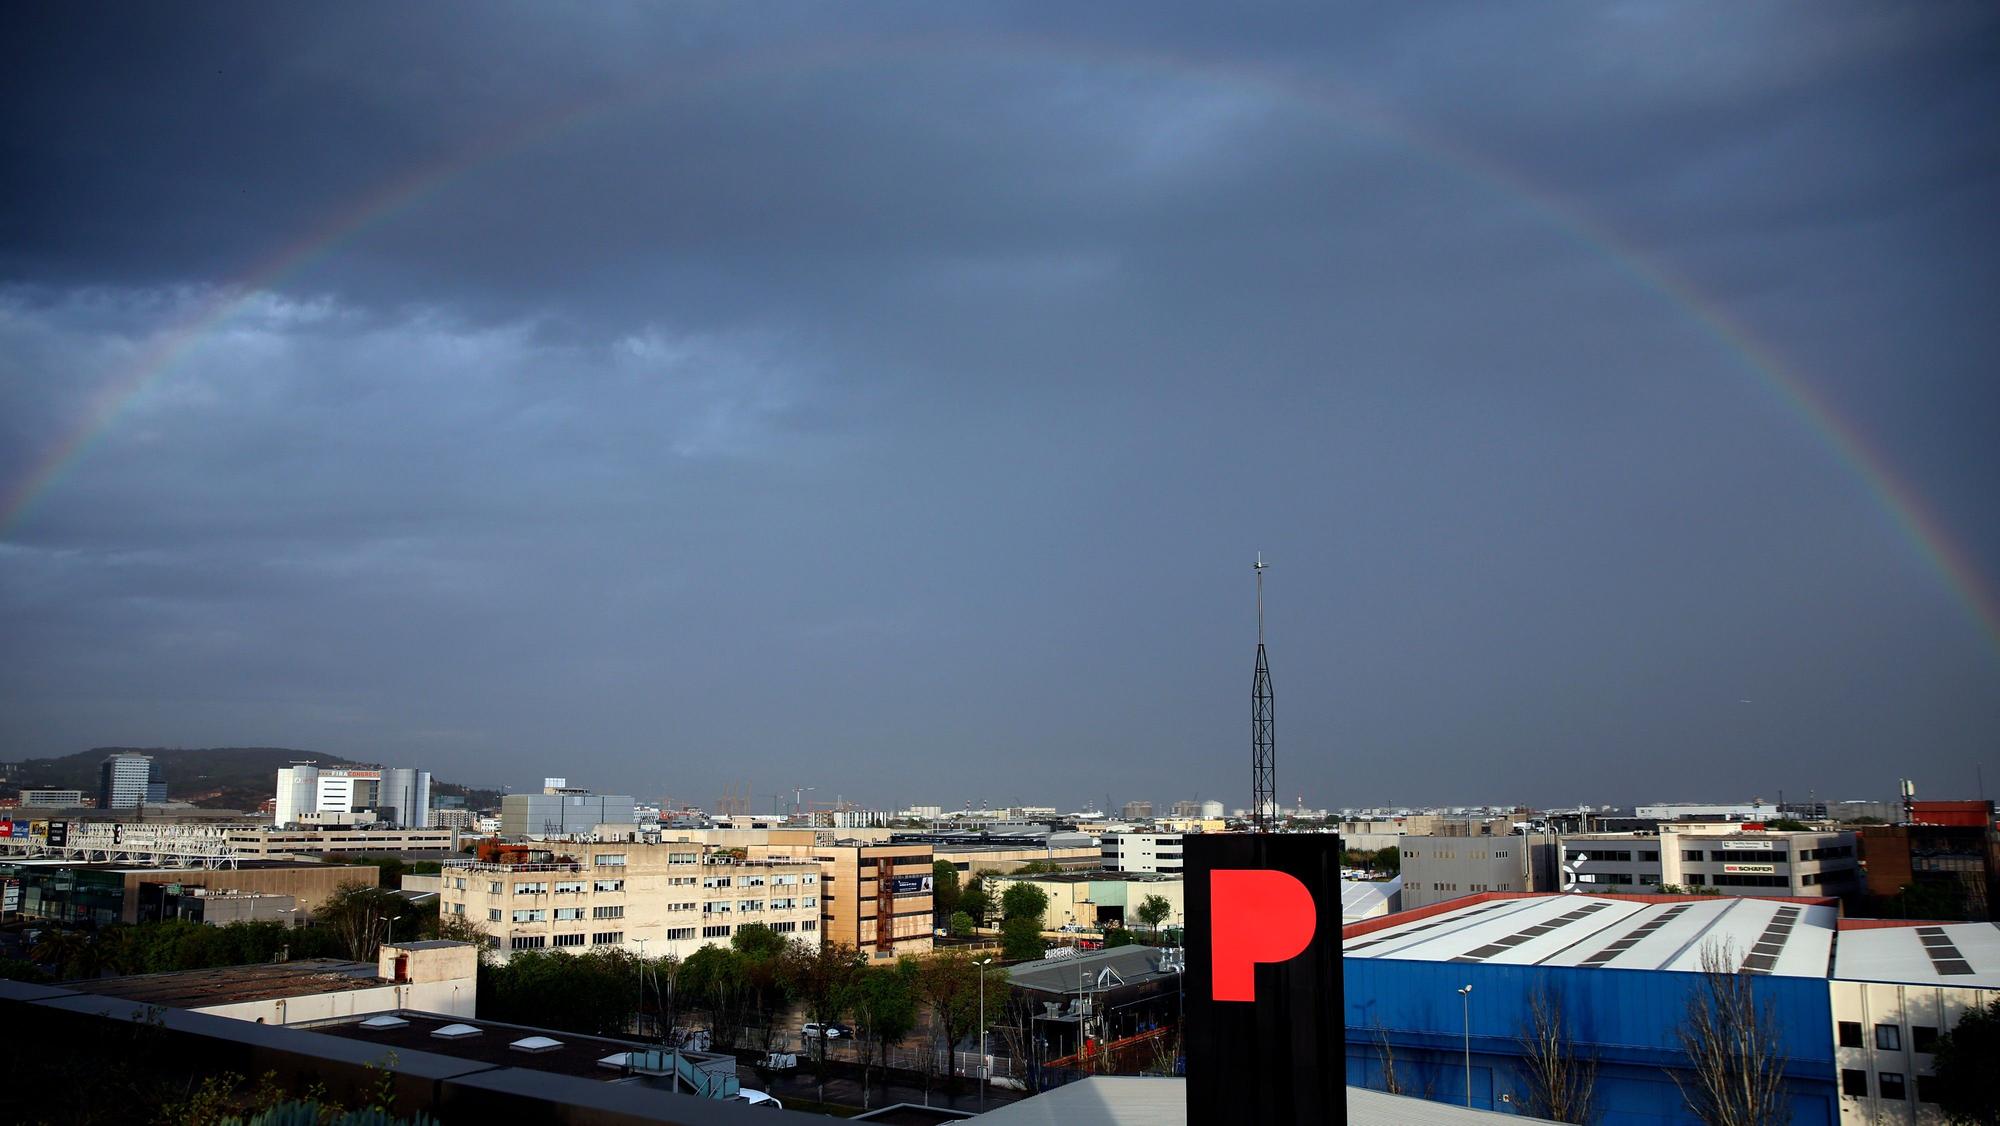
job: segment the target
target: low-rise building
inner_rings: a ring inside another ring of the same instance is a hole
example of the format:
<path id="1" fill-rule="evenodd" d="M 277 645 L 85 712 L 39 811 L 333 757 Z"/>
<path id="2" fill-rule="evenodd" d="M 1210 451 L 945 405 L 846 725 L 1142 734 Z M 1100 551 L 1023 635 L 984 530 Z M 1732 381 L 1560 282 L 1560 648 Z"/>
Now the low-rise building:
<path id="1" fill-rule="evenodd" d="M 181 868 L 43 859 L 0 862 L 0 875 L 20 880 L 22 917 L 96 926 L 153 920 L 148 905 L 165 905 L 164 893 L 148 894 L 146 885 L 155 885 L 185 896 L 198 887 L 210 894 L 231 893 L 289 896 L 307 916 L 336 891 L 348 884 L 378 885 L 379 869 L 371 865 L 308 864 L 283 861 L 244 861 L 231 868 Z"/>
<path id="2" fill-rule="evenodd" d="M 988 890 L 996 906 L 1014 883 L 1027 883 L 1042 890 L 1049 898 L 1041 929 L 1051 932 L 1064 929 L 1098 931 L 1109 925 L 1140 929 L 1146 925 L 1139 920 L 1138 909 L 1150 896 L 1159 896 L 1168 902 L 1168 914 L 1159 925 L 1169 927 L 1183 925 L 1185 906 L 1183 877 L 1160 873 L 1097 873 L 1061 873 L 1031 876 L 997 877 L 988 880 Z"/>
<path id="3" fill-rule="evenodd" d="M 738 927 L 756 922 L 817 948 L 823 908 L 820 862 L 810 857 L 755 856 L 693 843 L 548 842 L 549 848 L 525 853 L 521 860 L 447 860 L 440 879 L 441 912 L 473 922 L 485 930 L 495 956 L 504 959 L 519 950 L 616 948 L 656 956 L 689 956 L 708 944 L 727 946 Z"/>
<path id="4" fill-rule="evenodd" d="M 1518 833 L 1513 836 L 1404 834 L 1398 841 L 1402 877 L 1401 900 L 1404 911 L 1484 892 L 1548 890 L 1553 886 L 1554 847 L 1548 838 L 1530 838 Z"/>
<path id="5" fill-rule="evenodd" d="M 273 1025 L 301 1025 L 413 1009 L 443 1015 L 469 1017 L 476 1012 L 478 949 L 466 942 L 433 940 L 381 945 L 376 963 L 327 959 L 315 959 L 92 979 L 66 983 L 66 987 L 83 993 Z"/>
<path id="6" fill-rule="evenodd" d="M 619 825 L 632 826 L 636 824 L 636 802 L 632 796 L 597 794 L 585 789 L 551 785 L 540 794 L 508 794 L 503 796 L 501 810 L 501 834 L 512 839 L 547 839 L 594 833 L 600 825 Z"/>
<path id="7" fill-rule="evenodd" d="M 1870 910 L 1875 913 L 1976 920 L 2000 919 L 2000 833 L 1989 824 L 1917 824 L 1859 826 L 1857 833 L 1865 869 L 1865 890 Z"/>
<path id="8" fill-rule="evenodd" d="M 1150 872 L 1176 874 L 1183 872 L 1182 833 L 1120 833 L 1107 835 L 1101 839 L 1101 862 L 1105 870 L 1123 872 Z"/>
<path id="9" fill-rule="evenodd" d="M 1943 1124 L 1935 1092 L 1934 1050 L 1938 1037 L 1951 1031 L 1965 1013 L 1991 1004 L 2000 994 L 2000 925 L 1986 922 L 1936 926 L 1917 923 L 1840 930 L 1836 944 L 1831 991 L 1835 1063 L 1839 1073 L 1841 1121 L 1859 1124 Z"/>
<path id="10" fill-rule="evenodd" d="M 80 808 L 85 806 L 84 791 L 72 789 L 25 789 L 20 792 L 20 804 L 25 807 L 36 808 Z"/>
<path id="11" fill-rule="evenodd" d="M 458 833 L 451 829 L 408 829 L 376 827 L 326 826 L 313 828 L 282 829 L 259 827 L 239 827 L 228 830 L 224 835 L 238 857 L 249 859 L 271 858 L 298 855 L 320 855 L 406 853 L 455 853 L 459 847 Z"/>
<path id="12" fill-rule="evenodd" d="M 1569 836 L 1562 839 L 1562 890 L 1643 893 L 1666 889 L 1734 895 L 1846 896 L 1858 890 L 1860 876 L 1853 832 L 1771 832 L 1734 823 L 1712 822 L 1662 825 L 1657 833 L 1605 833 Z"/>

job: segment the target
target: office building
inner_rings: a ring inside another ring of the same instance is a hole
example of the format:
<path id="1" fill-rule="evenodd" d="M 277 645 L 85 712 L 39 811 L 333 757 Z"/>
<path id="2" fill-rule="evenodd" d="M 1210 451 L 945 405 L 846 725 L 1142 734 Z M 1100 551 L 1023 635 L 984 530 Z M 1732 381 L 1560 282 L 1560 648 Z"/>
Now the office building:
<path id="1" fill-rule="evenodd" d="M 152 756 L 129 752 L 119 752 L 108 757 L 101 763 L 98 808 L 107 810 L 136 808 L 146 803 L 152 776 Z"/>
<path id="2" fill-rule="evenodd" d="M 20 803 L 23 807 L 46 808 L 75 808 L 84 806 L 84 794 L 81 790 L 41 789 L 25 789 L 20 792 Z"/>
<path id="3" fill-rule="evenodd" d="M 1406 834 L 1397 839 L 1401 866 L 1401 904 L 1406 911 L 1484 892 L 1553 890 L 1555 853 L 1551 838 L 1515 835 L 1428 835 Z"/>
<path id="4" fill-rule="evenodd" d="M 470 920 L 485 929 L 495 957 L 503 960 L 518 950 L 622 949 L 652 957 L 671 954 L 685 959 L 707 944 L 727 946 L 738 927 L 756 922 L 816 948 L 821 938 L 821 864 L 810 857 L 745 857 L 740 851 L 690 843 L 548 842 L 549 847 L 503 846 L 490 851 L 497 859 L 446 860 L 439 890 L 442 913 Z"/>
<path id="5" fill-rule="evenodd" d="M 1183 871 L 1181 834 L 1118 833 L 1105 835 L 1101 840 L 1100 853 L 1102 867 L 1107 870 L 1121 872 L 1148 872 L 1178 874 Z"/>
<path id="6" fill-rule="evenodd" d="M 501 834 L 511 839 L 554 838 L 593 835 L 599 825 L 636 826 L 636 802 L 631 795 L 599 795 L 585 789 L 551 785 L 539 794 L 508 794 L 503 797 L 501 809 Z"/>
<path id="7" fill-rule="evenodd" d="M 208 895 L 272 895 L 289 897 L 306 916 L 344 885 L 354 883 L 377 887 L 380 870 L 372 865 L 304 864 L 287 861 L 247 860 L 228 868 L 204 868 L 41 859 L 0 861 L 0 876 L 20 881 L 20 912 L 24 918 L 94 926 L 154 921 L 167 906 L 167 891 L 179 898 L 201 888 Z"/>
<path id="8" fill-rule="evenodd" d="M 431 772 L 405 768 L 329 768 L 307 763 L 296 763 L 278 770 L 273 825 L 280 827 L 319 824 L 356 824 L 383 823 L 399 827 L 420 829 L 429 826 Z"/>
<path id="9" fill-rule="evenodd" d="M 1865 865 L 1865 903 L 1868 913 L 1941 919 L 1987 920 L 2000 918 L 2000 833 L 1990 825 L 1990 805 L 1984 819 L 1966 818 L 1971 824 L 1922 823 L 1857 827 L 1856 833 Z"/>
<path id="10" fill-rule="evenodd" d="M 822 911 L 824 940 L 851 946 L 872 960 L 891 961 L 902 954 L 924 954 L 932 950 L 934 901 L 932 894 L 934 855 L 929 843 L 897 843 L 842 840 L 812 845 L 809 854 L 819 860 L 824 876 Z M 773 846 L 751 852 L 770 854 L 788 846 Z"/>
<path id="11" fill-rule="evenodd" d="M 1727 822 L 1664 824 L 1658 833 L 1576 835 L 1562 838 L 1562 890 L 1648 893 L 1661 890 L 1738 895 L 1848 896 L 1861 888 L 1854 832 L 1769 832 Z"/>

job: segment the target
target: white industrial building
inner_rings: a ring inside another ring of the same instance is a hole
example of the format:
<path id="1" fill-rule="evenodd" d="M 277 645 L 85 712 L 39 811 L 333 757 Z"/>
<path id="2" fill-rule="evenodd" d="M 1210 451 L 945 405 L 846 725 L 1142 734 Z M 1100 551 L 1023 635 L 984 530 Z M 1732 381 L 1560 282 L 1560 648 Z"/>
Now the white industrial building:
<path id="1" fill-rule="evenodd" d="M 430 817 L 431 774 L 427 771 L 404 768 L 324 768 L 308 763 L 296 763 L 278 770 L 273 825 L 281 827 L 323 824 L 346 825 L 384 823 L 403 828 L 428 828 Z"/>
<path id="2" fill-rule="evenodd" d="M 1103 867 L 1109 871 L 1178 874 L 1183 872 L 1182 834 L 1119 833 L 1102 836 L 1100 847 Z"/>
<path id="3" fill-rule="evenodd" d="M 1853 832 L 1775 832 L 1748 830 L 1732 822 L 1665 826 L 1659 833 L 1597 834 L 1562 839 L 1562 890 L 1645 894 L 1665 889 L 1737 895 L 1842 896 L 1859 888 L 1860 872 Z"/>
<path id="4" fill-rule="evenodd" d="M 1967 1011 L 1991 1004 L 2000 993 L 2000 924 L 1984 922 L 1843 930 L 1839 933 L 1830 985 L 1842 1123 L 1943 1124 L 1931 1087 L 1934 1078 L 1932 1050 L 1939 1035 L 1950 1031 Z"/>

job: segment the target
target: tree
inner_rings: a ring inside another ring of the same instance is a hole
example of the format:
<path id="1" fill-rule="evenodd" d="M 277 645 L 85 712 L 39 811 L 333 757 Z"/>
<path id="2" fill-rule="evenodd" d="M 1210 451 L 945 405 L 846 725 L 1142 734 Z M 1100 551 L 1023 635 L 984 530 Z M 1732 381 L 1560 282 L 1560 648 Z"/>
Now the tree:
<path id="1" fill-rule="evenodd" d="M 742 959 L 734 950 L 709 944 L 692 954 L 682 964 L 678 982 L 683 996 L 708 1013 L 716 1045 L 723 1047 L 736 1045 L 746 1021 L 747 991 L 742 972 Z"/>
<path id="2" fill-rule="evenodd" d="M 1027 876 L 1058 873 L 1063 870 L 1060 865 L 1051 860 L 1043 859 L 1025 861 L 1013 874 L 1019 876 Z"/>
<path id="3" fill-rule="evenodd" d="M 1760 1004 L 1753 987 L 1754 976 L 1742 968 L 1732 944 L 1707 944 L 1700 954 L 1700 969 L 1676 1035 L 1693 1068 L 1692 1079 L 1677 1070 L 1669 1072 L 1692 1112 L 1708 1126 L 1756 1126 L 1785 1119 L 1784 1060 L 1774 1006 L 1768 999 Z"/>
<path id="4" fill-rule="evenodd" d="M 795 939 L 785 953 L 784 975 L 787 993 L 803 1007 L 810 1020 L 823 1026 L 837 1022 L 853 1005 L 860 973 L 866 962 L 853 947 L 830 941 L 812 947 Z M 819 1101 L 825 1102 L 824 1085 L 827 1071 L 826 1052 L 827 1036 L 811 1038 L 809 1045 L 819 1082 Z"/>
<path id="5" fill-rule="evenodd" d="M 918 1011 L 917 983 L 919 967 L 915 959 L 907 956 L 899 959 L 894 966 L 864 966 L 856 982 L 854 1001 L 863 1067 L 863 1108 L 870 1107 L 870 1083 L 874 1066 L 886 1067 L 888 1051 L 907 1037 L 914 1028 Z"/>
<path id="6" fill-rule="evenodd" d="M 1527 1091 L 1521 1110 L 1529 1116 L 1570 1123 L 1588 1123 L 1594 1115 L 1596 1058 L 1579 1055 L 1573 1042 L 1560 989 L 1544 983 L 1530 994 L 1530 1010 L 1519 1039 L 1523 1050 L 1521 1067 Z"/>
<path id="7" fill-rule="evenodd" d="M 961 891 L 958 869 L 952 861 L 939 859 L 935 861 L 933 867 L 933 897 L 935 920 L 934 925 L 944 926 L 957 909 Z"/>
<path id="8" fill-rule="evenodd" d="M 969 881 L 961 891 L 958 900 L 958 909 L 974 920 L 975 926 L 983 926 L 992 910 L 992 902 L 983 873 Z"/>
<path id="9" fill-rule="evenodd" d="M 1986 1006 L 1968 1010 L 1951 1030 L 1939 1038 L 1935 1046 L 1934 1065 L 1939 1106 L 1950 1122 L 1975 1126 L 2000 1126 L 2000 1071 L 1993 1062 L 2000 1059 L 2000 997 Z"/>
<path id="10" fill-rule="evenodd" d="M 971 935 L 975 927 L 975 923 L 971 915 L 961 910 L 953 913 L 950 917 L 948 924 L 949 933 L 956 937 L 963 937 Z"/>
<path id="11" fill-rule="evenodd" d="M 737 928 L 731 939 L 731 947 L 738 957 L 739 973 L 750 1014 L 757 1022 L 758 1037 L 757 1046 L 767 1056 L 775 1043 L 777 1011 L 785 998 L 785 956 L 789 946 L 785 937 L 764 924 L 745 924 Z"/>
<path id="12" fill-rule="evenodd" d="M 1374 854 L 1374 861 L 1371 867 L 1375 871 L 1392 875 L 1400 874 L 1401 850 L 1396 846 L 1390 846 L 1377 850 Z"/>
<path id="13" fill-rule="evenodd" d="M 1010 961 L 1017 961 L 1041 958 L 1046 949 L 1041 936 L 1041 920 L 1037 917 L 1021 916 L 1005 919 L 1001 926 L 1002 957 Z"/>
<path id="14" fill-rule="evenodd" d="M 1014 882 L 1007 887 L 1001 898 L 1002 917 L 1004 921 L 1020 918 L 1034 919 L 1039 928 L 1047 909 L 1049 900 L 1046 892 L 1032 883 Z"/>
<path id="15" fill-rule="evenodd" d="M 506 963 L 481 965 L 479 973 L 479 1005 L 481 1017 L 593 1035 L 623 1035 L 629 1027 L 638 1003 L 634 957 L 620 950 L 600 950 L 575 956 L 559 950 L 538 951 L 516 951 Z"/>
<path id="16" fill-rule="evenodd" d="M 1797 832 L 1810 831 L 1810 826 L 1795 818 L 1784 817 L 1769 821 L 1766 826 L 1771 831 Z"/>
<path id="17" fill-rule="evenodd" d="M 313 911 L 314 924 L 331 930 L 348 957 L 362 961 L 374 961 L 380 944 L 386 938 L 394 941 L 396 922 L 410 915 L 414 924 L 415 910 L 410 902 L 394 892 L 356 881 L 342 885 Z"/>
<path id="18" fill-rule="evenodd" d="M 1107 949 L 1142 944 L 1136 935 L 1127 928 L 1119 927 L 1109 927 L 1104 930 L 1105 937 L 1103 946 Z"/>
<path id="19" fill-rule="evenodd" d="M 952 1052 L 956 1044 L 967 1034 L 977 1017 L 979 978 L 978 969 L 964 953 L 954 950 L 931 958 L 920 965 L 916 981 L 918 995 L 930 1012 L 932 1030 L 937 1035 L 948 1075 L 954 1075 L 951 1070 Z M 936 1062 L 935 1053 L 926 1068 L 927 1081 L 934 1070 Z"/>
<path id="20" fill-rule="evenodd" d="M 1163 896 L 1154 894 L 1144 897 L 1137 910 L 1137 916 L 1140 921 L 1146 924 L 1157 938 L 1160 924 L 1168 918 L 1172 910 L 1170 902 Z"/>

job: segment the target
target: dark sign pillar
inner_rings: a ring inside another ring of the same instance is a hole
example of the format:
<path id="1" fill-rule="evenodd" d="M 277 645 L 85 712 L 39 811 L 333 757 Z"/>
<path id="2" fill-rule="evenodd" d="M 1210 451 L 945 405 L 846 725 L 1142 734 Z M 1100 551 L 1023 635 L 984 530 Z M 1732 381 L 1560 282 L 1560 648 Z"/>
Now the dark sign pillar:
<path id="1" fill-rule="evenodd" d="M 1190 834 L 1184 838 L 1187 955 L 1185 1028 L 1188 1116 L 1189 1123 L 1346 1123 L 1344 1008 L 1341 959 L 1340 839 L 1335 834 Z"/>

